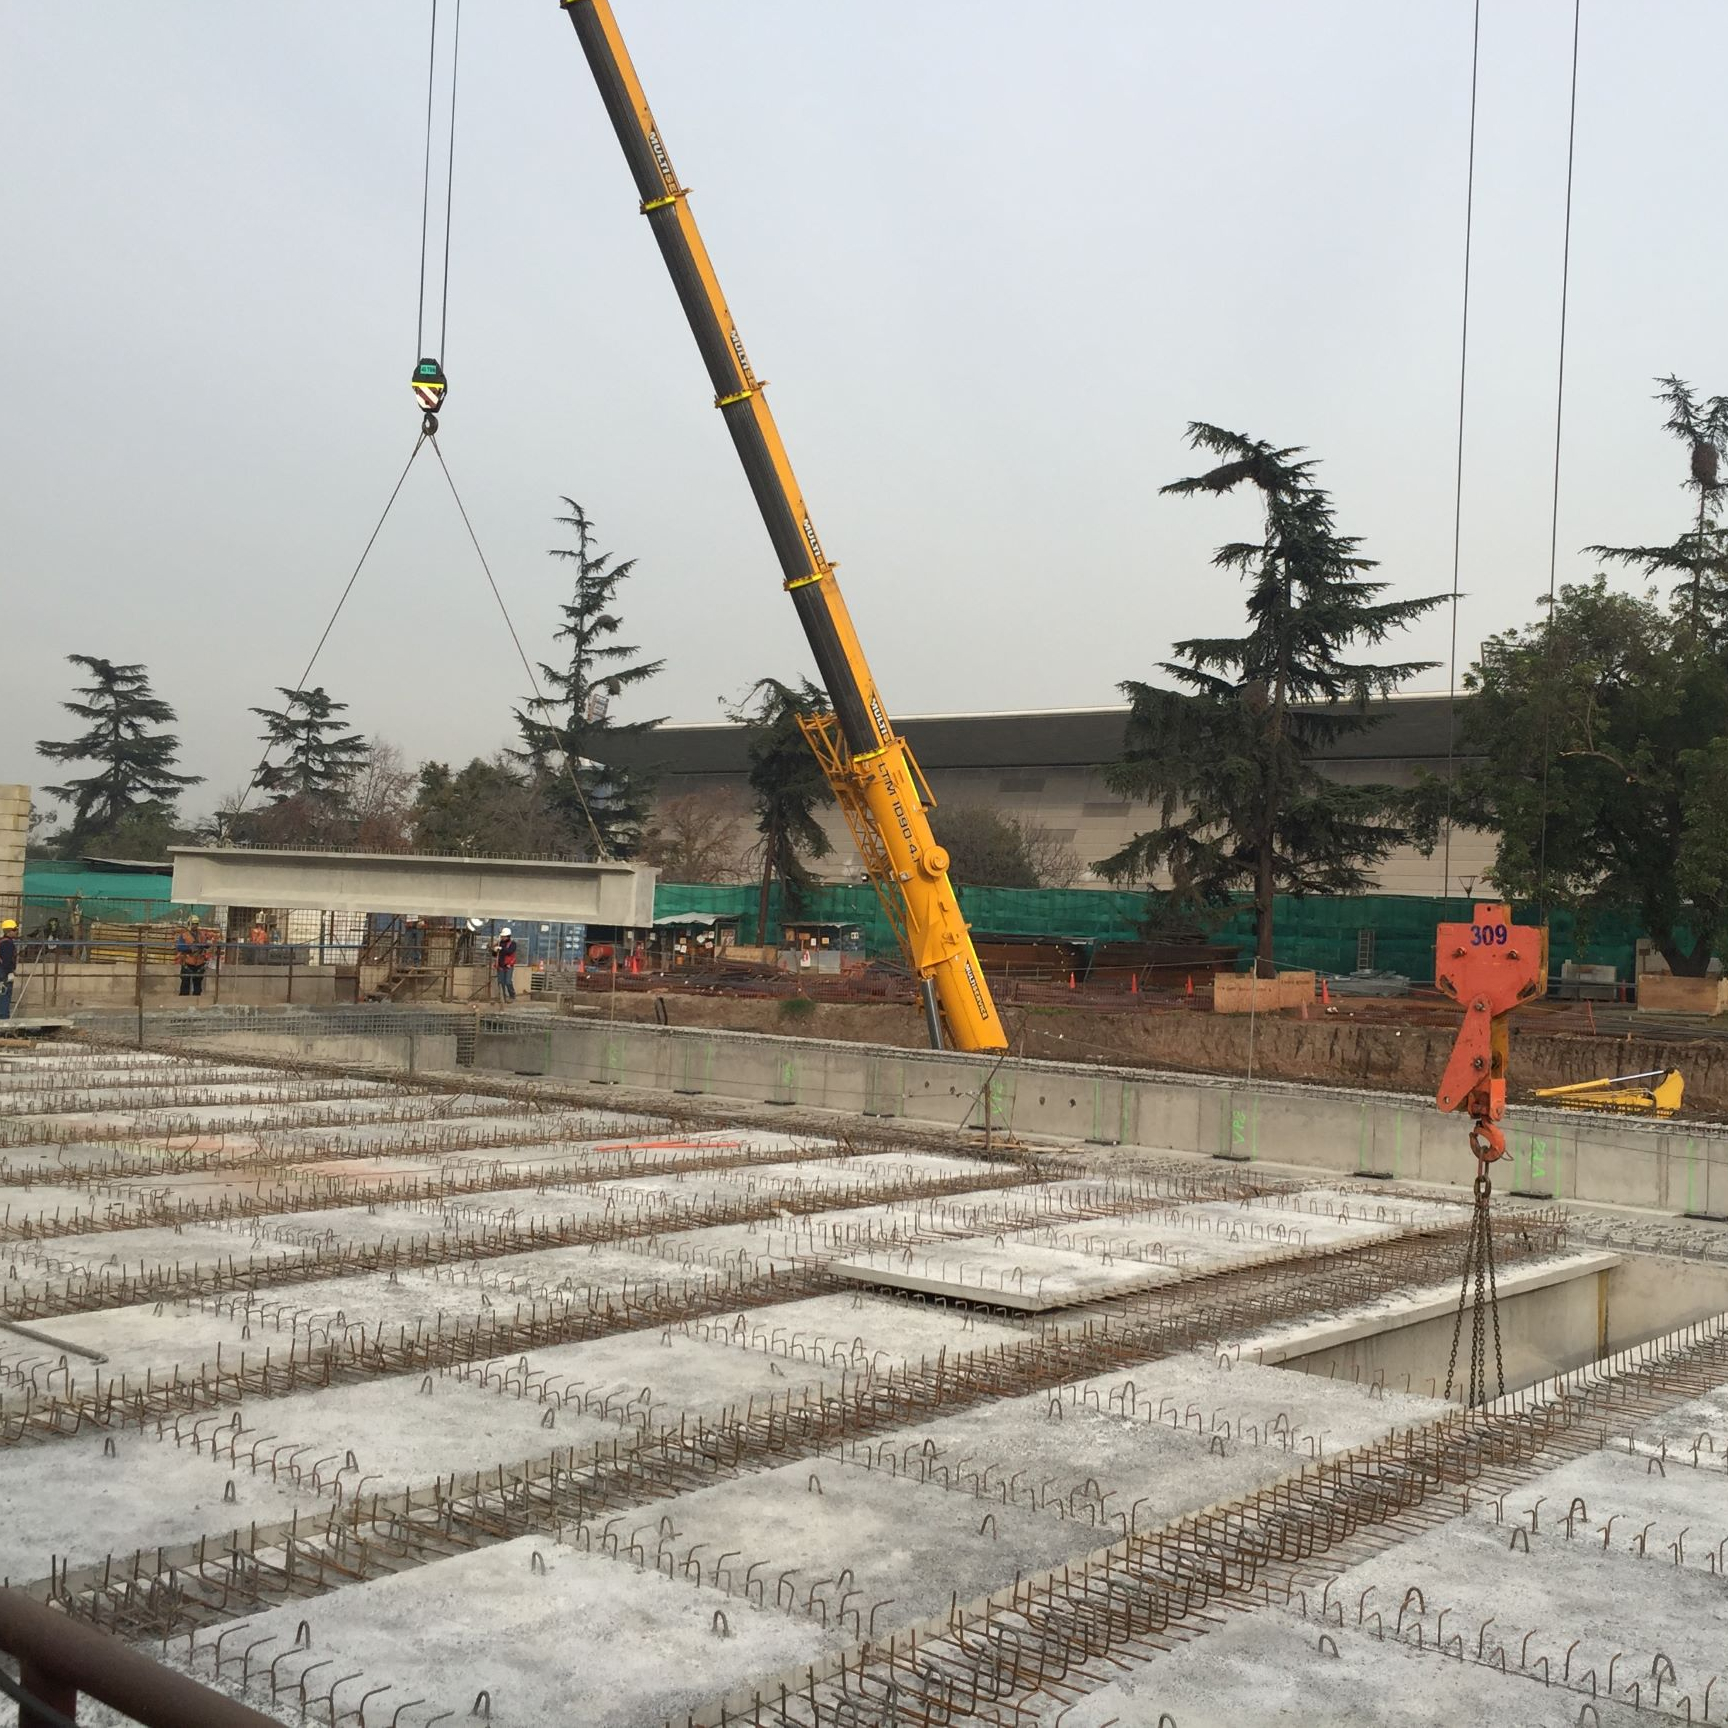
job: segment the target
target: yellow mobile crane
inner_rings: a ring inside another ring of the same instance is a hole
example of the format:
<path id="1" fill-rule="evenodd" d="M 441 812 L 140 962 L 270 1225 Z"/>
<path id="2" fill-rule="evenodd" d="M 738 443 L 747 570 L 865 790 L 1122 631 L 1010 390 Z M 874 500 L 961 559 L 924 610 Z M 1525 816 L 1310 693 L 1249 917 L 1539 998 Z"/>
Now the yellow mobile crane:
<path id="1" fill-rule="evenodd" d="M 935 802 L 905 740 L 897 735 L 875 683 L 758 380 L 753 371 L 679 181 L 629 57 L 608 0 L 561 0 L 583 49 L 715 391 L 715 402 L 733 439 L 833 708 L 804 726 L 907 958 L 920 980 L 932 1043 L 968 1051 L 1001 1050 L 1007 1043 L 927 812 Z"/>

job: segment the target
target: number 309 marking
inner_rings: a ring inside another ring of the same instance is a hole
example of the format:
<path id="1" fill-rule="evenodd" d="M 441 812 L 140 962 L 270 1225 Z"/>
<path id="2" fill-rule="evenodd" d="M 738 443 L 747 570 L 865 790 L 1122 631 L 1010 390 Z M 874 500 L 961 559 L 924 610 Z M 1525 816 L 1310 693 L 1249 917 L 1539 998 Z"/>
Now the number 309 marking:
<path id="1" fill-rule="evenodd" d="M 1472 946 L 1490 945 L 1503 946 L 1509 941 L 1509 927 L 1503 924 L 1494 925 L 1472 925 Z"/>

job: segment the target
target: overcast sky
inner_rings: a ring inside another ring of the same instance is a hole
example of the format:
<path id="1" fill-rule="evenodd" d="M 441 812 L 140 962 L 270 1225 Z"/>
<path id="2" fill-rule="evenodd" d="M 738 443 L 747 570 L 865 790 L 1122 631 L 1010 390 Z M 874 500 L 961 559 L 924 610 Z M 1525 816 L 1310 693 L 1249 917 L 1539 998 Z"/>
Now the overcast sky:
<path id="1" fill-rule="evenodd" d="M 1212 545 L 1253 530 L 1248 502 L 1157 498 L 1158 485 L 1193 469 L 1181 431 L 1195 417 L 1315 451 L 1341 512 L 1400 596 L 1449 588 L 1471 17 L 1468 3 L 930 0 L 902 9 L 824 0 L 616 0 L 635 58 L 885 692 L 899 713 L 1103 704 L 1185 635 L 1235 629 L 1241 594 L 1206 564 Z M 179 714 L 196 811 L 243 778 L 259 753 L 248 709 L 297 676 L 410 448 L 427 6 L 398 0 L 52 5 L 0 4 L 0 555 L 5 603 L 0 781 L 52 779 L 33 742 L 67 735 L 68 652 L 144 661 Z M 628 639 L 668 664 L 623 712 L 709 721 L 754 678 L 809 670 L 795 618 L 572 32 L 552 0 L 468 0 L 463 28 L 443 447 L 530 651 L 548 653 L 562 573 L 546 556 L 560 493 L 578 497 L 638 572 L 622 597 Z M 1651 377 L 1671 371 L 1728 391 L 1716 155 L 1689 117 L 1711 111 L 1728 49 L 1728 7 L 1699 0 L 1584 0 L 1561 531 L 1561 579 L 1588 573 L 1582 543 L 1665 540 L 1686 526 L 1682 454 L 1661 434 Z M 1460 643 L 1530 618 L 1547 573 L 1571 11 L 1568 0 L 1484 0 Z M 315 673 L 363 729 L 421 758 L 463 759 L 506 742 L 521 669 L 435 467 L 418 466 Z M 1445 660 L 1445 616 L 1412 635 L 1411 651 Z"/>

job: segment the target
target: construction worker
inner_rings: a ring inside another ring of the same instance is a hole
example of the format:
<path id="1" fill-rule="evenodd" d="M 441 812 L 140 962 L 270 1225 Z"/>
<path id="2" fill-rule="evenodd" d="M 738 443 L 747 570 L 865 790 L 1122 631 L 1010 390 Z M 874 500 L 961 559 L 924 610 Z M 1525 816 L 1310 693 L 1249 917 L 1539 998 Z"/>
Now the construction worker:
<path id="1" fill-rule="evenodd" d="M 509 1003 L 515 1001 L 514 969 L 517 957 L 517 946 L 510 927 L 504 926 L 493 948 L 501 998 Z"/>
<path id="2" fill-rule="evenodd" d="M 17 966 L 17 940 L 18 924 L 14 918 L 0 919 L 0 1021 L 11 1018 L 14 983 Z"/>
<path id="3" fill-rule="evenodd" d="M 194 917 L 176 934 L 175 951 L 180 970 L 179 994 L 183 997 L 201 997 L 206 967 L 210 952 L 208 943 L 200 927 L 198 919 Z"/>

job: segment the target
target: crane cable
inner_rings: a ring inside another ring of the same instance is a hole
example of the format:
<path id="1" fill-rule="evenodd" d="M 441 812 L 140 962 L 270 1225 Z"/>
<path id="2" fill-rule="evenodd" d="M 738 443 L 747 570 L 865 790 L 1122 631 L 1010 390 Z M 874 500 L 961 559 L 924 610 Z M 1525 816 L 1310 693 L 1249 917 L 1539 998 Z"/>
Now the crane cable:
<path id="1" fill-rule="evenodd" d="M 1443 903 L 1450 898 L 1454 783 L 1456 767 L 1457 657 L 1460 592 L 1462 500 L 1465 447 L 1465 424 L 1479 71 L 1481 0 L 1475 0 L 1472 34 L 1462 298 L 1460 336 L 1452 572 L 1450 603 L 1450 644 L 1448 668 L 1447 753 L 1441 898 Z"/>
<path id="2" fill-rule="evenodd" d="M 352 571 L 349 576 L 298 680 L 291 688 L 296 691 L 305 691 L 313 670 L 362 572 L 420 451 L 428 441 L 428 435 L 423 431 L 418 434 L 408 459 L 400 473 Z M 219 822 L 223 836 L 227 838 L 228 826 L 244 812 L 247 802 L 269 769 L 270 753 L 268 747 L 236 804 Z"/>
<path id="3" fill-rule="evenodd" d="M 435 69 L 437 0 L 432 1 L 432 26 L 429 35 L 426 109 L 423 166 L 422 206 L 420 236 L 421 241 L 417 299 L 417 328 L 415 350 L 417 355 L 424 352 L 424 312 L 426 275 L 428 252 L 428 228 L 430 209 L 430 183 Z"/>
<path id="4" fill-rule="evenodd" d="M 432 0 L 424 142 L 420 257 L 418 279 L 416 348 L 422 357 L 416 365 L 415 388 L 424 411 L 422 426 L 409 456 L 294 689 L 303 690 L 378 539 L 414 463 L 423 448 L 430 444 L 533 692 L 537 710 L 549 707 L 453 478 L 436 441 L 437 417 L 447 385 L 441 368 L 447 333 L 456 108 L 459 68 L 461 0 L 455 0 L 451 49 L 450 106 L 437 354 L 425 356 L 425 308 L 431 225 L 431 168 L 434 127 L 436 57 L 438 34 L 438 0 Z M 566 773 L 594 844 L 597 858 L 605 862 L 611 856 L 592 811 L 568 746 L 560 735 L 558 745 Z M 268 748 L 227 820 L 238 818 L 269 767 Z M 429 366 L 437 379 L 425 374 Z"/>
<path id="5" fill-rule="evenodd" d="M 1581 0 L 1574 0 L 1567 160 L 1554 433 L 1549 580 L 1547 598 L 1547 659 L 1551 667 L 1555 646 L 1558 522 L 1561 480 L 1563 419 L 1575 149 Z M 1545 699 L 1543 722 L 1543 751 L 1537 892 L 1539 921 L 1545 919 L 1547 896 L 1552 703 Z"/>
<path id="6" fill-rule="evenodd" d="M 432 169 L 438 35 L 438 0 L 432 0 L 429 36 L 419 264 L 416 315 L 416 360 L 412 385 L 423 414 L 422 431 L 428 436 L 436 436 L 438 415 L 449 388 L 443 363 L 446 351 L 454 181 L 454 156 L 460 52 L 461 0 L 455 0 L 450 52 L 450 83 L 444 220 L 436 345 L 428 352 L 426 324 L 427 281 L 432 229 Z"/>
<path id="7" fill-rule="evenodd" d="M 1443 907 L 1450 899 L 1457 721 L 1457 657 L 1460 599 L 1462 504 L 1464 470 L 1477 126 L 1479 91 L 1481 0 L 1474 0 L 1472 30 L 1463 269 L 1459 346 L 1447 725 L 1447 747 L 1441 895 Z M 1462 1396 L 1467 1409 L 1488 1401 L 1487 1320 L 1492 1317 L 1496 1395 L 1504 1395 L 1504 1376 L 1490 1212 L 1492 1186 L 1485 1164 L 1479 1163 L 1473 1189 L 1472 1212 L 1451 1342 L 1443 1397 L 1450 1401 L 1467 1309 L 1471 1318 L 1470 1352 Z"/>
<path id="8" fill-rule="evenodd" d="M 439 464 L 488 584 L 534 694 L 534 706 L 543 713 L 549 706 L 493 574 L 463 501 L 436 439 L 429 439 L 433 453 Z M 595 819 L 570 750 L 561 735 L 554 729 L 565 770 L 594 843 L 598 860 L 609 862 L 611 855 Z"/>
<path id="9" fill-rule="evenodd" d="M 433 389 L 434 379 L 420 375 L 429 364 L 436 376 L 433 406 L 421 399 L 425 410 L 421 431 L 374 527 L 293 690 L 303 690 L 349 598 L 421 448 L 437 432 L 436 414 L 446 388 L 441 362 L 446 340 L 450 242 L 452 229 L 455 120 L 459 60 L 461 0 L 455 0 L 451 53 L 450 112 L 437 356 L 425 358 L 425 310 L 431 222 L 431 181 L 438 32 L 438 0 L 432 0 L 428 48 L 416 336 L 416 392 Z M 232 811 L 227 812 L 221 825 L 225 838 L 229 825 L 240 816 L 270 766 L 268 747 Z"/>
<path id="10" fill-rule="evenodd" d="M 1488 1169 L 1498 1152 L 1480 1153 L 1473 1188 L 1472 1212 L 1443 1396 L 1451 1399 L 1466 1311 L 1472 1317 L 1469 1362 L 1459 1389 L 1466 1409 L 1484 1406 L 1494 1397 L 1505 1397 L 1505 1383 L 1490 1207 L 1493 1189 Z M 1581 10 L 1581 0 L 1573 1 L 1568 133 L 1555 410 L 1545 662 L 1551 668 L 1554 650 L 1554 608 L 1557 590 L 1558 520 L 1562 465 L 1562 443 Z M 1538 923 L 1545 922 L 1551 745 L 1551 702 L 1544 696 L 1540 826 L 1537 887 Z M 1487 1327 L 1492 1322 L 1494 1392 L 1490 1392 Z M 1473 53 L 1472 90 L 1472 139 L 1474 134 L 1475 66 Z M 1454 585 L 1454 640 L 1456 627 L 1456 575 Z M 1460 445 L 1462 449 L 1462 383 L 1461 379 Z"/>
<path id="11" fill-rule="evenodd" d="M 437 416 L 448 388 L 443 368 L 446 347 L 453 203 L 454 161 L 460 45 L 461 0 L 454 0 L 451 51 L 449 123 L 447 150 L 443 247 L 436 354 L 426 355 L 425 334 L 426 277 L 430 243 L 432 151 L 436 53 L 438 30 L 438 0 L 432 0 L 429 40 L 416 350 L 421 357 L 416 366 L 415 389 L 423 409 L 422 442 L 429 441 L 534 694 L 536 707 L 543 712 L 548 705 L 459 492 L 436 440 Z M 560 736 L 559 748 L 569 780 L 601 861 L 611 856 L 596 822 L 568 747 Z"/>

